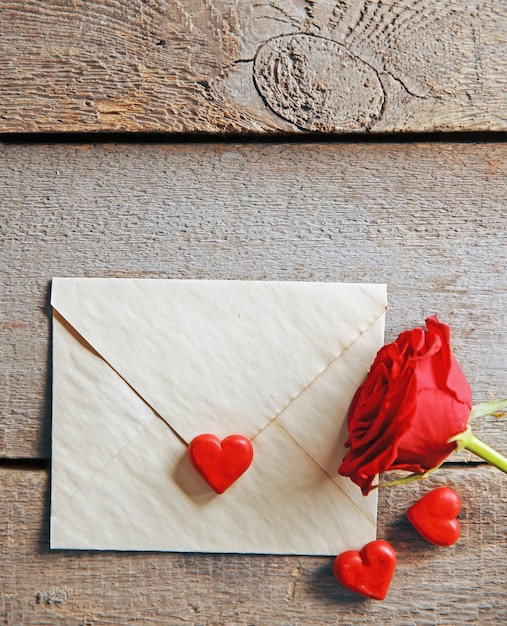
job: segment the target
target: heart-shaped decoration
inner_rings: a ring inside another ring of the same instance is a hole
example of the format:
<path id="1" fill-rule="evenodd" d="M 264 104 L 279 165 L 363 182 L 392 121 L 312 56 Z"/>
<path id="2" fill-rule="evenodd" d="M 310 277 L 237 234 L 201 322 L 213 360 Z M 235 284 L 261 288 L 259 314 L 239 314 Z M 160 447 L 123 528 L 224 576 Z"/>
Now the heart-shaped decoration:
<path id="1" fill-rule="evenodd" d="M 253 458 L 253 448 L 249 439 L 240 435 L 230 435 L 221 441 L 213 434 L 203 434 L 194 438 L 189 445 L 189 455 L 192 463 L 195 468 L 214 490 L 218 494 L 222 493 L 235 482 L 249 467 Z"/>
<path id="2" fill-rule="evenodd" d="M 419 533 L 429 542 L 441 546 L 449 546 L 455 544 L 460 535 L 460 527 L 459 522 L 456 518 L 460 510 L 460 499 L 458 495 L 453 489 L 443 486 L 433 490 L 411 506 L 407 511 L 407 518 Z"/>
<path id="3" fill-rule="evenodd" d="M 396 553 L 394 549 L 388 542 L 381 540 L 374 540 L 363 547 L 360 551 L 350 550 L 342 553 L 336 557 L 333 566 L 333 572 L 337 581 L 350 590 L 373 599 L 382 600 L 386 597 L 396 565 Z"/>

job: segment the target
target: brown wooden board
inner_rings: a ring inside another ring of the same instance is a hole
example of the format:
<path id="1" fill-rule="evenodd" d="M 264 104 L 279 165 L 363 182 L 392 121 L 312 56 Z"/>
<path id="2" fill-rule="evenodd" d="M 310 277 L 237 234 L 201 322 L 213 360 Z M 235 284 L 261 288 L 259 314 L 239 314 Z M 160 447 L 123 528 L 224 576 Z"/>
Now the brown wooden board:
<path id="1" fill-rule="evenodd" d="M 237 0 L 85 0 L 46 0 L 0 0 L 0 133 L 82 131 L 253 133 L 322 132 L 326 133 L 411 132 L 507 129 L 507 10 L 504 0 L 369 0 L 241 2 Z"/>
<path id="2" fill-rule="evenodd" d="M 50 456 L 50 283 L 52 276 L 81 276 L 382 282 L 388 283 L 387 342 L 406 328 L 423 324 L 426 316 L 436 313 L 451 326 L 454 350 L 472 386 L 476 403 L 507 394 L 506 190 L 507 146 L 500 144 L 449 144 L 345 144 L 43 145 L 0 144 L 0 192 L 2 247 L 0 346 L 2 351 L 0 457 L 23 458 Z M 477 433 L 507 454 L 507 422 L 491 418 L 477 424 Z"/>
<path id="3" fill-rule="evenodd" d="M 125 625 L 129 624 L 215 626 L 283 625 L 328 626 L 339 624 L 448 625 L 480 624 L 484 626 L 503 624 L 507 621 L 506 585 L 507 581 L 507 478 L 496 469 L 483 465 L 474 467 L 440 470 L 431 479 L 380 491 L 378 537 L 388 540 L 397 552 L 397 567 L 387 598 L 381 602 L 365 599 L 339 586 L 332 576 L 332 557 L 287 557 L 236 555 L 48 551 L 48 477 L 45 471 L 0 469 L 0 580 L 0 622 L 9 625 Z M 461 537 L 455 546 L 448 548 L 432 546 L 422 539 L 405 519 L 407 507 L 432 488 L 444 484 L 454 487 L 462 498 Z"/>

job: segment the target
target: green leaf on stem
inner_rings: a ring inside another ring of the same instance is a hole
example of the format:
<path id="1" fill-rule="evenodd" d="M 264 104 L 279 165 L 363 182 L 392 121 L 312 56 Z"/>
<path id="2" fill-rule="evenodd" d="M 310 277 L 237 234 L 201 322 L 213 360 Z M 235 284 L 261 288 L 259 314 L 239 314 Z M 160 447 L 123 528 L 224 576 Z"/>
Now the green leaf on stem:
<path id="1" fill-rule="evenodd" d="M 499 400 L 495 400 L 488 402 L 481 403 L 473 406 L 470 414 L 469 421 L 475 420 L 475 419 L 486 416 L 492 416 L 500 418 L 505 416 L 507 409 L 507 399 Z"/>

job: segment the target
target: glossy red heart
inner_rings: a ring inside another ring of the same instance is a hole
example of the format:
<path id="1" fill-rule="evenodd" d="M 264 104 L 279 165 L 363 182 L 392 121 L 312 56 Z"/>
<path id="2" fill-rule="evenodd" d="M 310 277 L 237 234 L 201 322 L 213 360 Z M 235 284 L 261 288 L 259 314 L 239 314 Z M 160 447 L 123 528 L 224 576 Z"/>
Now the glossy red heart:
<path id="1" fill-rule="evenodd" d="M 434 489 L 410 507 L 407 511 L 407 518 L 419 533 L 429 542 L 441 546 L 449 546 L 455 544 L 460 535 L 460 526 L 456 517 L 460 510 L 460 499 L 458 495 L 453 489 L 444 486 Z"/>
<path id="2" fill-rule="evenodd" d="M 221 494 L 237 480 L 249 467 L 253 458 L 253 448 L 249 439 L 240 435 L 230 435 L 221 441 L 213 434 L 202 434 L 192 440 L 189 447 L 189 454 L 192 464 L 213 489 L 216 493 Z"/>
<path id="3" fill-rule="evenodd" d="M 350 590 L 373 599 L 382 600 L 386 597 L 396 565 L 396 552 L 390 544 L 382 540 L 375 540 L 365 545 L 360 551 L 350 550 L 342 553 L 336 557 L 333 566 L 333 572 L 337 581 Z"/>

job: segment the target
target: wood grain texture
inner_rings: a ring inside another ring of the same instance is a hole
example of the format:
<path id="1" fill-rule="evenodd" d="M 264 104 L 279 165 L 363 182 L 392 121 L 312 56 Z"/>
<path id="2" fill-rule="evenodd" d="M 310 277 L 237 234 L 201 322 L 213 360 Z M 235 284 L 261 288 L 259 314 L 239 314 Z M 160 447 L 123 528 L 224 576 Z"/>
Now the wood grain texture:
<path id="1" fill-rule="evenodd" d="M 48 478 L 45 471 L 0 470 L 0 529 L 2 548 L 0 552 L 0 622 L 7 625 L 69 625 L 186 624 L 196 626 L 238 626 L 303 624 L 307 626 L 322 626 L 339 624 L 446 625 L 480 624 L 484 626 L 502 624 L 507 621 L 506 585 L 507 581 L 507 479 L 497 470 L 484 465 L 465 469 L 444 469 L 426 481 L 380 492 L 378 537 L 389 540 L 397 552 L 398 564 L 387 598 L 382 602 L 364 599 L 338 586 L 331 573 L 332 558 L 230 555 L 48 551 Z M 433 487 L 446 483 L 459 492 L 462 502 L 460 541 L 452 548 L 438 548 L 425 542 L 404 518 L 409 505 Z"/>
<path id="2" fill-rule="evenodd" d="M 0 0 L 0 132 L 77 131 L 137 131 L 229 133 L 344 132 L 421 132 L 441 130 L 505 130 L 507 126 L 507 10 L 504 0 L 338 0 L 334 1 L 280 0 L 253 3 L 236 0 L 86 0 L 47 0 Z"/>
<path id="3" fill-rule="evenodd" d="M 0 406 L 0 457 L 45 457 L 49 456 L 50 412 L 50 324 L 49 287 L 52 276 L 82 276 L 386 282 L 390 307 L 387 316 L 386 340 L 393 340 L 400 331 L 418 325 L 435 312 L 453 328 L 453 346 L 473 389 L 476 403 L 507 393 L 507 254 L 506 237 L 507 145 L 310 144 L 78 145 L 9 145 L 0 145 L 0 192 L 2 248 L 0 347 L 2 356 Z M 507 423 L 490 418 L 477 426 L 477 433 L 507 454 Z"/>

